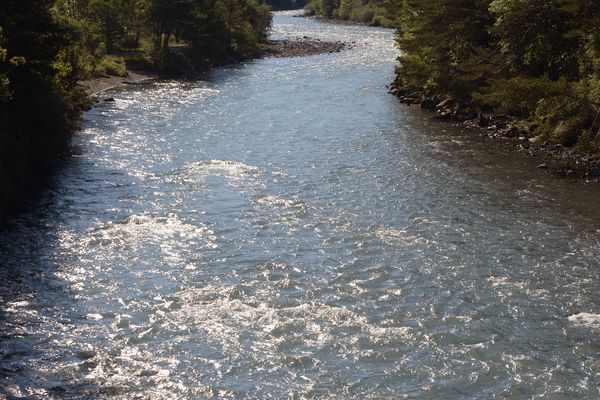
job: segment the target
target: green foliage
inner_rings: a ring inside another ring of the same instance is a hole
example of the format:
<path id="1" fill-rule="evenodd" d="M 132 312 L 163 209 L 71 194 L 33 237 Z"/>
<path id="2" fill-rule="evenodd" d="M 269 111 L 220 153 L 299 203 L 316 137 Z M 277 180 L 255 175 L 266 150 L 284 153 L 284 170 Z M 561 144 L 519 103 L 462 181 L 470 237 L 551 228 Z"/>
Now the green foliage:
<path id="1" fill-rule="evenodd" d="M 275 11 L 301 9 L 306 6 L 306 0 L 266 0 L 266 4 L 271 7 L 271 9 Z"/>
<path id="2" fill-rule="evenodd" d="M 397 42 L 402 52 L 397 70 L 400 81 L 407 89 L 433 91 L 457 98 L 464 104 L 484 110 L 510 114 L 520 119 L 522 123 L 538 141 L 590 148 L 596 142 L 600 125 L 600 118 L 593 118 L 600 113 L 600 33 L 600 6 L 588 0 L 438 0 L 426 1 L 403 0 L 396 13 L 400 26 Z"/>
<path id="3" fill-rule="evenodd" d="M 100 29 L 102 33 L 105 45 L 108 52 L 114 52 L 117 41 L 124 35 L 123 16 L 120 1 L 116 0 L 89 0 L 87 7 L 87 11 L 92 20 Z"/>
<path id="4" fill-rule="evenodd" d="M 113 76 L 126 77 L 128 74 L 124 58 L 123 57 L 113 56 L 107 55 L 100 61 L 96 68 L 96 72 L 98 75 L 109 76 Z"/>
<path id="5" fill-rule="evenodd" d="M 97 26 L 86 21 L 79 13 L 72 9 L 69 11 L 67 0 L 59 0 L 54 6 L 52 10 L 54 18 L 65 29 L 65 33 L 68 39 L 66 43 L 59 52 L 55 63 L 55 67 L 63 79 L 70 79 L 70 84 L 75 84 L 78 79 L 87 79 L 93 76 L 96 67 L 103 58 L 106 52 L 106 48 L 99 30 Z"/>
<path id="6" fill-rule="evenodd" d="M 403 13 L 401 17 L 401 28 L 397 40 L 404 53 L 400 60 L 400 74 L 407 77 L 409 86 L 460 93 L 471 88 L 461 77 L 469 75 L 474 86 L 479 81 L 477 58 L 488 45 L 490 40 L 488 29 L 492 23 L 488 13 L 489 1 L 483 0 L 459 0 L 447 1 L 439 0 L 424 2 L 416 0 L 404 0 Z"/>
<path id="7" fill-rule="evenodd" d="M 569 83 L 564 80 L 554 81 L 545 76 L 540 78 L 535 77 L 515 76 L 517 77 L 492 79 L 488 81 L 489 86 L 482 88 L 482 93 L 474 93 L 473 98 L 483 104 L 492 105 L 498 112 L 510 114 L 522 118 L 526 118 L 534 114 L 538 108 L 549 102 L 562 98 L 567 98 L 572 91 Z"/>
<path id="8" fill-rule="evenodd" d="M 553 79 L 576 75 L 577 67 L 577 60 L 576 53 L 572 51 L 577 45 L 577 39 L 566 35 L 569 29 L 569 15 L 559 5 L 559 1 L 533 0 L 494 0 L 490 6 L 490 11 L 495 17 L 494 33 L 500 38 L 499 43 L 502 49 L 502 53 L 508 56 L 511 68 L 525 74 L 535 76 L 547 75 Z"/>
<path id="9" fill-rule="evenodd" d="M 0 176 L 2 180 L 0 187 L 0 216 L 13 205 L 18 196 L 27 190 L 37 176 L 47 172 L 49 164 L 64 147 L 79 115 L 85 104 L 85 97 L 81 90 L 68 83 L 74 80 L 71 71 L 61 71 L 55 67 L 63 48 L 70 46 L 68 30 L 53 18 L 51 10 L 52 2 L 48 0 L 5 0 L 0 8 L 0 25 L 2 29 L 2 50 L 0 54 L 0 79 L 2 88 L 0 114 Z"/>
<path id="10" fill-rule="evenodd" d="M 348 20 L 366 24 L 380 25 L 382 23 L 374 21 L 381 21 L 378 19 L 376 20 L 376 15 L 378 12 L 378 8 L 372 3 L 368 3 L 366 4 L 361 4 L 352 8 L 349 15 Z"/>
<path id="11" fill-rule="evenodd" d="M 337 14 L 337 10 L 340 4 L 340 0 L 310 0 L 306 6 L 305 5 L 305 10 L 311 15 L 318 15 L 322 16 L 326 18 L 332 18 Z"/>
<path id="12" fill-rule="evenodd" d="M 399 14 L 398 11 L 402 6 L 402 0 L 310 0 L 305 7 L 305 13 L 312 15 L 318 15 L 327 18 L 332 18 L 345 20 L 353 22 L 378 26 L 397 27 L 399 22 L 398 18 Z"/>
<path id="13" fill-rule="evenodd" d="M 334 13 L 339 5 L 339 1 L 337 0 L 318 0 L 319 7 L 320 11 L 324 17 L 329 18 L 333 17 Z"/>
<path id="14" fill-rule="evenodd" d="M 182 40 L 189 48 L 187 55 L 196 60 L 203 60 L 210 63 L 217 63 L 249 57 L 257 53 L 266 39 L 271 22 L 270 8 L 266 4 L 261 4 L 254 0 L 151 0 L 149 7 L 149 20 L 151 24 L 154 49 L 154 58 L 163 65 L 168 65 L 172 55 L 169 49 L 173 41 Z"/>
<path id="15" fill-rule="evenodd" d="M 255 0 L 55 0 L 53 8 L 54 18 L 65 27 L 71 36 L 79 39 L 71 41 L 70 46 L 63 49 L 55 66 L 65 74 L 78 75 L 83 78 L 110 73 L 123 74 L 122 68 L 105 58 L 106 53 L 129 58 L 129 54 L 147 53 L 146 59 L 153 60 L 155 69 L 172 73 L 188 73 L 199 64 L 213 64 L 231 61 L 251 56 L 257 53 L 265 42 L 271 19 L 269 6 Z"/>
<path id="16" fill-rule="evenodd" d="M 337 16 L 342 19 L 349 20 L 354 9 L 358 8 L 363 5 L 361 0 L 341 0 L 339 6 L 337 10 Z"/>
<path id="17" fill-rule="evenodd" d="M 81 112 L 88 104 L 84 91 L 76 84 L 79 80 L 101 75 L 126 76 L 125 57 L 139 65 L 148 64 L 147 59 L 153 59 L 156 67 L 174 68 L 188 67 L 181 73 L 187 73 L 199 64 L 224 62 L 250 56 L 259 51 L 266 38 L 271 21 L 270 7 L 252 0 L 3 0 L 0 9 L 0 181 L 0 216 L 27 188 L 33 177 L 48 170 L 48 166 L 65 147 Z"/>
<path id="18" fill-rule="evenodd" d="M 7 75 L 4 73 L 0 73 L 0 104 L 1 104 L 9 100 L 10 96 L 9 86 L 10 82 Z M 2 31 L 1 25 L 0 28 L 0 63 L 5 63 L 8 57 L 7 50 L 2 47 L 3 42 Z"/>

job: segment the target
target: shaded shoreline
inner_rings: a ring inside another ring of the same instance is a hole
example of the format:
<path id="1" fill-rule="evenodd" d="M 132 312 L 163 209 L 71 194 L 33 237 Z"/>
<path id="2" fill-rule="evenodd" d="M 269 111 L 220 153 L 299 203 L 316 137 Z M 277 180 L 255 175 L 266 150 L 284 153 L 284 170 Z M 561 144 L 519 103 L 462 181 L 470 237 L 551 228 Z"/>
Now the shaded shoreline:
<path id="1" fill-rule="evenodd" d="M 336 53 L 352 48 L 351 44 L 338 41 L 332 42 L 305 37 L 301 39 L 285 40 L 269 41 L 266 48 L 259 58 L 281 58 L 302 57 L 323 54 Z"/>
<path id="2" fill-rule="evenodd" d="M 95 78 L 88 80 L 77 82 L 80 86 L 84 87 L 89 96 L 94 97 L 107 90 L 123 86 L 134 84 L 138 84 L 154 80 L 159 78 L 159 74 L 152 73 L 128 70 L 128 74 L 127 77 L 112 76 Z"/>
<path id="3" fill-rule="evenodd" d="M 456 99 L 435 93 L 411 90 L 402 86 L 398 77 L 395 82 L 388 86 L 388 92 L 398 98 L 400 102 L 408 106 L 417 105 L 423 109 L 435 113 L 432 117 L 442 122 L 449 122 L 478 134 L 501 140 L 514 144 L 518 152 L 531 156 L 540 157 L 544 160 L 536 168 L 544 169 L 554 174 L 565 178 L 584 179 L 600 181 L 600 155 L 583 153 L 557 144 L 545 143 L 539 144 L 535 142 L 535 138 L 530 136 L 528 132 L 516 125 L 517 119 L 506 114 L 482 113 L 476 114 L 469 110 L 464 104 L 460 104 Z"/>
<path id="4" fill-rule="evenodd" d="M 304 37 L 304 38 L 289 40 L 272 40 L 268 41 L 264 50 L 255 58 L 284 58 L 303 57 L 315 55 L 337 53 L 352 48 L 352 44 L 338 41 L 334 42 L 325 41 Z M 145 71 L 127 70 L 128 74 L 126 77 L 112 76 L 95 78 L 78 82 L 80 86 L 84 87 L 87 93 L 91 97 L 97 97 L 103 92 L 115 88 L 130 85 L 146 83 L 164 77 L 157 71 L 151 72 Z"/>

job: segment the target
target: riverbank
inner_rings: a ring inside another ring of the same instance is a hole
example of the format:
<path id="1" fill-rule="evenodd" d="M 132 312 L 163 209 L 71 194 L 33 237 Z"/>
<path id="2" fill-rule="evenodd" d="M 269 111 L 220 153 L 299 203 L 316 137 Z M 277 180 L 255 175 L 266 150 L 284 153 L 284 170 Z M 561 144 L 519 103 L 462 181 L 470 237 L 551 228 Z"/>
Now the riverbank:
<path id="1" fill-rule="evenodd" d="M 402 86 L 399 79 L 388 86 L 388 92 L 398 98 L 400 102 L 409 106 L 417 105 L 426 110 L 435 113 L 433 117 L 438 120 L 452 123 L 482 135 L 505 141 L 514 144 L 518 151 L 529 156 L 540 157 L 544 161 L 537 166 L 559 176 L 571 178 L 600 180 L 600 155 L 579 152 L 572 148 L 546 142 L 542 143 L 537 143 L 534 137 L 526 130 L 520 127 L 517 118 L 504 114 L 475 112 L 466 105 L 461 104 L 451 97 L 432 92 L 410 90 Z"/>
<path id="2" fill-rule="evenodd" d="M 297 17 L 312 18 L 324 22 L 333 22 L 341 24 L 366 26 L 392 28 L 399 28 L 399 23 L 395 20 L 395 16 L 391 15 L 384 11 L 379 9 L 373 3 L 367 2 L 366 4 L 360 3 L 356 3 L 349 8 L 345 7 L 343 11 L 339 7 L 334 9 L 330 14 L 325 14 L 318 3 L 314 2 L 309 2 L 303 13 Z"/>
<path id="3" fill-rule="evenodd" d="M 68 153 L 68 147 L 72 134 L 77 128 L 78 117 L 73 117 L 69 125 L 61 124 L 59 120 L 51 124 L 43 118 L 29 122 L 31 131 L 23 132 L 25 145 L 18 146 L 14 145 L 10 146 L 11 152 L 4 149 L 0 153 L 0 182 L 0 225 L 6 222 L 13 214 L 30 207 L 47 184 L 47 179 L 55 169 L 64 155 Z M 157 78 L 158 74 L 134 71 L 128 71 L 128 77 L 119 77 L 115 76 L 103 77 L 78 82 L 80 92 L 82 87 L 86 93 L 80 93 L 81 110 L 90 107 L 102 92 L 115 87 L 143 83 Z M 52 135 L 43 136 L 43 146 L 37 143 L 40 139 L 34 140 L 24 134 L 35 130 L 51 131 Z"/>
<path id="4" fill-rule="evenodd" d="M 270 58 L 268 57 L 281 58 L 300 57 L 330 53 L 336 53 L 352 47 L 351 44 L 338 41 L 332 42 L 306 37 L 301 39 L 289 40 L 269 41 L 264 51 L 259 58 Z"/>
<path id="5" fill-rule="evenodd" d="M 303 57 L 321 54 L 337 53 L 352 48 L 352 44 L 339 41 L 324 41 L 307 37 L 291 40 L 271 40 L 266 43 L 264 50 L 260 52 L 256 58 L 282 58 Z M 116 76 L 100 77 L 78 82 L 79 85 L 84 88 L 89 96 L 94 97 L 98 96 L 103 92 L 117 87 L 147 83 L 160 78 L 174 78 L 173 74 L 162 74 L 157 70 L 148 70 L 142 71 L 127 69 L 127 77 Z"/>
<path id="6" fill-rule="evenodd" d="M 128 74 L 127 77 L 110 76 L 108 77 L 101 77 L 79 82 L 79 85 L 85 88 L 86 92 L 91 96 L 96 96 L 102 92 L 116 87 L 144 83 L 159 78 L 159 73 L 153 73 L 127 70 Z"/>

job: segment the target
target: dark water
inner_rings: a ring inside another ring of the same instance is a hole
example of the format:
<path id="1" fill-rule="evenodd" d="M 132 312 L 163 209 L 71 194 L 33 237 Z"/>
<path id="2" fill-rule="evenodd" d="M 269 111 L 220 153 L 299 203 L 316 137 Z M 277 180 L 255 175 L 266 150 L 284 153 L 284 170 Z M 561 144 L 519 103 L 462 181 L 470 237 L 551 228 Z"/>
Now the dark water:
<path id="1" fill-rule="evenodd" d="M 599 267 L 600 189 L 598 185 L 560 180 L 534 168 L 538 162 L 435 121 L 415 108 L 407 108 L 387 94 L 384 86 L 392 80 L 395 52 L 392 30 L 334 25 L 277 14 L 274 37 L 309 36 L 355 43 L 354 49 L 337 54 L 288 59 L 267 59 L 213 71 L 204 82 L 166 82 L 111 92 L 117 103 L 99 105 L 86 114 L 82 132 L 74 142 L 75 155 L 66 161 L 37 211 L 21 218 L 0 238 L 0 336 L 0 397 L 143 399 L 264 398 L 559 399 L 600 398 L 600 312 Z"/>

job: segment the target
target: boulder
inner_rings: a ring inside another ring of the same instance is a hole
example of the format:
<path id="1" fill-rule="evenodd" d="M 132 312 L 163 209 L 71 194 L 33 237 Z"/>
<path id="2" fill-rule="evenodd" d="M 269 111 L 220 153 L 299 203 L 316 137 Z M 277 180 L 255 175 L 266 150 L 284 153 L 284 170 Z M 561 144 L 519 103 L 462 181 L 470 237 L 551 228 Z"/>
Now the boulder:
<path id="1" fill-rule="evenodd" d="M 478 118 L 478 122 L 480 127 L 487 127 L 493 124 L 493 119 L 488 115 L 480 114 Z"/>
<path id="2" fill-rule="evenodd" d="M 424 96 L 423 96 L 420 103 L 421 108 L 432 111 L 433 109 L 434 111 L 437 104 L 437 103 L 434 99 L 428 98 Z"/>
<path id="3" fill-rule="evenodd" d="M 510 127 L 506 129 L 502 132 L 502 134 L 503 136 L 509 138 L 515 138 L 519 137 L 520 133 L 518 128 L 514 127 Z"/>
<path id="4" fill-rule="evenodd" d="M 442 101 L 435 106 L 436 109 L 441 110 L 451 108 L 456 106 L 456 100 L 451 98 L 450 98 L 443 101 Z"/>

